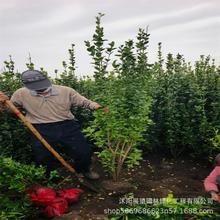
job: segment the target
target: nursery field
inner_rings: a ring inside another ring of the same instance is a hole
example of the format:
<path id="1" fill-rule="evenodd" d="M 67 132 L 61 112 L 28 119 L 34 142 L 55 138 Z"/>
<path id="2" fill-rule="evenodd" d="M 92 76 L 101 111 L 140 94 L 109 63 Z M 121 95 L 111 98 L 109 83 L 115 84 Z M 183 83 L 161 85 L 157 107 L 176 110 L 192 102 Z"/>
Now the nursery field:
<path id="1" fill-rule="evenodd" d="M 16 220 L 20 219 L 39 220 L 49 219 L 40 205 L 35 204 L 28 194 L 28 189 L 33 186 L 49 187 L 56 190 L 80 187 L 84 190 L 77 203 L 72 204 L 61 214 L 56 212 L 57 204 L 48 205 L 51 210 L 50 217 L 54 219 L 85 220 L 101 219 L 118 220 L 151 219 L 180 220 L 188 219 L 195 220 L 220 219 L 219 203 L 212 200 L 204 188 L 204 180 L 214 168 L 214 160 L 220 149 L 220 67 L 210 55 L 201 55 L 195 63 L 186 62 L 183 54 L 163 54 L 162 43 L 158 42 L 157 60 L 153 63 L 148 62 L 148 50 L 150 35 L 147 30 L 140 28 L 134 39 L 128 40 L 118 47 L 114 41 L 106 40 L 101 20 L 104 14 L 98 14 L 94 33 L 91 40 L 85 41 L 85 46 L 91 58 L 94 71 L 86 77 L 78 78 L 75 73 L 77 67 L 74 43 L 68 51 L 69 60 L 62 62 L 63 70 L 55 70 L 53 74 L 47 72 L 43 67 L 39 69 L 54 84 L 73 88 L 88 99 L 101 104 L 104 108 L 93 110 L 83 108 L 79 105 L 73 105 L 70 110 L 75 116 L 80 125 L 83 133 L 94 151 L 93 162 L 93 169 L 101 175 L 100 180 L 89 180 L 92 185 L 101 190 L 97 193 L 92 192 L 80 184 L 75 177 L 61 167 L 47 175 L 44 167 L 40 167 L 35 163 L 30 140 L 30 130 L 16 117 L 26 113 L 25 109 L 18 106 L 20 113 L 15 114 L 7 110 L 4 102 L 0 107 L 0 220 Z M 11 55 L 0 74 L 0 91 L 10 97 L 17 90 L 23 86 L 20 72 L 16 71 L 16 64 Z M 62 151 L 62 146 L 58 145 L 59 153 L 74 166 L 73 158 Z M 35 65 L 30 56 L 26 65 L 28 70 L 35 70 Z"/>
<path id="2" fill-rule="evenodd" d="M 140 165 L 131 170 L 124 170 L 120 177 L 120 181 L 115 183 L 111 181 L 108 174 L 101 169 L 101 164 L 97 162 L 97 158 L 94 158 L 95 162 L 94 167 L 98 170 L 101 175 L 100 179 L 96 181 L 92 181 L 93 185 L 99 186 L 100 192 L 97 194 L 92 192 L 85 188 L 84 187 L 85 192 L 82 195 L 79 202 L 71 206 L 69 213 L 55 219 L 69 220 L 74 219 L 96 219 L 98 220 L 109 219 L 108 217 L 123 205 L 123 198 L 129 198 L 132 191 L 132 197 L 141 200 L 145 199 L 145 202 L 150 199 L 157 201 L 161 198 L 166 198 L 168 194 L 173 194 L 174 197 L 180 200 L 186 199 L 207 198 L 207 194 L 204 192 L 203 185 L 203 181 L 210 171 L 211 170 L 207 167 L 211 165 L 202 161 L 195 161 L 189 158 L 180 158 L 176 160 L 170 158 L 166 158 L 161 155 L 154 154 L 152 155 L 146 155 L 144 160 L 140 164 Z M 65 188 L 69 188 L 77 186 L 78 182 L 64 170 L 62 169 L 62 174 L 65 181 L 62 180 L 57 182 L 58 187 Z M 32 216 L 30 219 L 40 220 L 47 219 L 41 215 L 34 217 Z M 193 219 L 193 214 L 185 214 L 183 219 Z M 220 207 L 211 208 L 215 212 L 220 212 Z M 213 204 L 213 201 L 207 199 L 207 203 Z M 206 205 L 204 209 L 205 211 L 211 209 Z M 168 215 L 166 219 L 172 219 Z M 147 217 L 140 219 L 148 219 Z"/>

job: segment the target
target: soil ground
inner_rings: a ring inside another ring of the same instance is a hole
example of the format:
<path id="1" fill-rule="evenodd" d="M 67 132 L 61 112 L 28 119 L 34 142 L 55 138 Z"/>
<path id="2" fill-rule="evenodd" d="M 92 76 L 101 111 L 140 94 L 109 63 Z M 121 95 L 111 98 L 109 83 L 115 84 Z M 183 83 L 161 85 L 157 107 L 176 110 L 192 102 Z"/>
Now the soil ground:
<path id="1" fill-rule="evenodd" d="M 85 191 L 81 197 L 79 202 L 70 207 L 70 212 L 54 220 L 103 220 L 106 216 L 104 213 L 106 209 L 112 209 L 121 207 L 120 200 L 126 193 L 133 193 L 135 198 L 165 198 L 168 194 L 172 193 L 175 198 L 193 198 L 199 196 L 208 196 L 205 192 L 203 186 L 203 179 L 209 174 L 212 169 L 212 165 L 201 162 L 197 162 L 194 160 L 189 158 L 171 159 L 163 158 L 162 156 L 154 155 L 147 155 L 140 165 L 130 170 L 124 169 L 120 178 L 120 183 L 122 187 L 119 191 L 114 189 L 114 184 L 112 188 L 113 189 L 103 190 L 99 193 L 94 193 L 81 186 Z M 94 166 L 101 176 L 99 180 L 93 181 L 89 181 L 96 186 L 102 186 L 106 182 L 111 186 L 110 178 L 107 173 L 104 172 L 99 163 L 95 158 Z M 62 182 L 58 182 L 57 187 L 64 188 L 77 187 L 77 180 L 73 177 L 68 176 Z M 43 220 L 46 218 L 39 216 L 35 220 Z M 133 188 L 123 188 L 124 185 L 131 185 Z"/>

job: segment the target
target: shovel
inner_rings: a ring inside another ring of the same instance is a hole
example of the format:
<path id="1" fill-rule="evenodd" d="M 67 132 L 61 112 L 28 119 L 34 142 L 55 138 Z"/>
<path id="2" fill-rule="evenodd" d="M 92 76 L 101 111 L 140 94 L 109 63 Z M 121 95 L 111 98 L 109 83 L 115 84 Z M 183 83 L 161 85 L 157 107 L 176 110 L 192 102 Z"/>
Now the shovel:
<path id="1" fill-rule="evenodd" d="M 40 141 L 53 155 L 56 159 L 60 161 L 60 162 L 65 168 L 76 176 L 78 180 L 82 185 L 95 192 L 99 192 L 99 190 L 79 175 L 71 165 L 66 161 L 65 161 L 63 157 L 53 149 L 50 145 L 41 135 L 33 126 L 25 117 L 16 107 L 10 100 L 6 100 L 5 103 L 6 106 L 19 117 L 22 121 L 31 131 Z"/>

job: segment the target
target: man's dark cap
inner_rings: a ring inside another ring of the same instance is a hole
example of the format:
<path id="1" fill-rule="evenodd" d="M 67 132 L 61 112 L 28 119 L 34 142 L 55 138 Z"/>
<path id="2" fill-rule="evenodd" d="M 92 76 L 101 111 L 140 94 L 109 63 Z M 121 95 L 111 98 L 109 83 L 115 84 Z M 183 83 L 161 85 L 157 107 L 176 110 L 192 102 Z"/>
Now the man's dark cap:
<path id="1" fill-rule="evenodd" d="M 28 71 L 24 71 L 21 75 L 21 79 L 25 87 L 31 90 L 39 90 L 46 89 L 52 85 L 49 79 L 41 72 L 37 70 L 26 70 Z"/>

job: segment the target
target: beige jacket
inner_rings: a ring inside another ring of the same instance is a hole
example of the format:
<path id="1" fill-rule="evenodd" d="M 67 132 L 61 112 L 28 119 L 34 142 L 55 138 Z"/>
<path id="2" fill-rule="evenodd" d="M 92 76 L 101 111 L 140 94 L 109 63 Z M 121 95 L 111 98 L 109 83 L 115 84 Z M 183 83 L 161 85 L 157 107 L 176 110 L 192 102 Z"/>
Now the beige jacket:
<path id="1" fill-rule="evenodd" d="M 74 115 L 70 112 L 71 106 L 79 106 L 84 108 L 95 109 L 96 102 L 91 101 L 87 99 L 81 95 L 73 89 L 65 86 L 53 85 L 50 93 L 46 96 L 42 96 L 33 91 L 31 91 L 26 88 L 20 88 L 12 95 L 11 100 L 14 103 L 22 107 L 26 110 L 26 118 L 33 124 L 47 123 L 51 123 L 61 121 L 74 119 Z"/>

